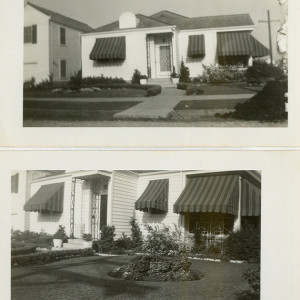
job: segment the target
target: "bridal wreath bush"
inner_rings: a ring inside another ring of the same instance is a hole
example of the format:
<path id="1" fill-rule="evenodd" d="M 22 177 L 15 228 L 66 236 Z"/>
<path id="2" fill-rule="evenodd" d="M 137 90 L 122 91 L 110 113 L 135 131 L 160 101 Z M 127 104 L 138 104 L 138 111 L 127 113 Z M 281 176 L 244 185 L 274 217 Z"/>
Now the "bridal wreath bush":
<path id="1" fill-rule="evenodd" d="M 183 244 L 181 241 L 181 235 L 180 231 L 176 226 L 174 231 L 169 227 L 165 226 L 161 227 L 156 227 L 146 226 L 147 234 L 143 246 L 144 255 L 138 255 L 132 259 L 131 263 L 115 269 L 108 274 L 111 276 L 128 280 L 134 280 L 143 281 L 147 280 L 158 281 L 187 281 L 199 279 L 199 276 L 191 271 L 191 262 L 188 258 Z"/>

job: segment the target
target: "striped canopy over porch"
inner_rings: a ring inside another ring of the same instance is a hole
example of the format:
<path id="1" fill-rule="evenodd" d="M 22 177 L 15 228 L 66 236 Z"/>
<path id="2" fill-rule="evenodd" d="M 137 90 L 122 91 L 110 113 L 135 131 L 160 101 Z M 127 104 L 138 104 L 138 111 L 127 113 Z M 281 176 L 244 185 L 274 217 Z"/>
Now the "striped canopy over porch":
<path id="1" fill-rule="evenodd" d="M 135 209 L 147 212 L 152 209 L 157 210 L 161 212 L 167 212 L 168 210 L 168 198 L 169 180 L 167 179 L 161 179 L 159 180 L 151 180 L 143 193 L 140 197 L 135 203 Z"/>
<path id="2" fill-rule="evenodd" d="M 24 206 L 24 211 L 43 211 L 58 212 L 58 213 L 63 211 L 64 186 L 63 182 L 55 183 L 46 185 L 42 185 L 39 189 L 28 201 Z"/>
<path id="3" fill-rule="evenodd" d="M 90 59 L 93 60 L 125 60 L 126 56 L 126 45 L 125 36 L 120 36 L 120 37 L 98 38 L 97 38 L 93 48 L 90 54 Z"/>

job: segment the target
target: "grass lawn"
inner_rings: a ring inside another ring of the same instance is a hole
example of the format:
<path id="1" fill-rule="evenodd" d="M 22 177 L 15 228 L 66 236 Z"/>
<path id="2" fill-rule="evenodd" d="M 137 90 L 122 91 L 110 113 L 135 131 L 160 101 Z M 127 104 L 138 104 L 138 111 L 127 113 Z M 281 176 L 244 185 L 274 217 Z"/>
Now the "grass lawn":
<path id="1" fill-rule="evenodd" d="M 239 82 L 241 83 L 230 83 L 215 85 L 211 84 L 207 84 L 201 85 L 200 89 L 204 91 L 204 95 L 213 95 L 232 94 L 242 94 L 255 93 L 262 90 L 264 86 L 251 87 L 247 86 L 247 83 L 243 82 Z"/>
<path id="2" fill-rule="evenodd" d="M 211 109 L 222 109 L 222 108 L 226 109 L 230 109 L 235 107 L 237 103 L 242 103 L 247 101 L 247 99 L 231 99 L 227 100 L 185 100 L 178 103 L 174 109 L 175 110 L 190 110 Z"/>
<path id="3" fill-rule="evenodd" d="M 204 273 L 204 277 L 201 280 L 188 282 L 148 282 L 126 281 L 110 277 L 106 274 L 111 270 L 129 261 L 132 258 L 128 256 L 110 257 L 95 257 L 76 258 L 39 266 L 21 267 L 12 268 L 11 277 L 11 300 L 53 299 L 112 299 L 116 300 L 155 299 L 202 299 L 206 300 L 213 299 L 239 299 L 236 294 L 243 290 L 248 289 L 248 283 L 240 277 L 244 269 L 247 268 L 247 264 L 218 263 L 214 262 L 194 260 L 192 268 L 197 271 Z"/>
<path id="4" fill-rule="evenodd" d="M 129 108 L 140 103 L 136 101 L 116 102 L 80 102 L 58 101 L 35 101 L 25 100 L 24 103 L 24 120 L 59 120 L 63 121 L 78 120 L 76 121 L 85 120 L 114 120 L 113 116 L 114 114 Z"/>
<path id="5" fill-rule="evenodd" d="M 55 92 L 55 93 L 50 90 L 42 90 L 24 91 L 24 97 L 45 98 L 115 98 L 122 97 L 120 98 L 129 97 L 145 97 L 147 93 L 147 91 L 142 89 L 127 89 L 123 88 L 125 89 L 104 89 L 99 91 L 89 92 L 73 92 L 69 93 L 59 92 Z"/>

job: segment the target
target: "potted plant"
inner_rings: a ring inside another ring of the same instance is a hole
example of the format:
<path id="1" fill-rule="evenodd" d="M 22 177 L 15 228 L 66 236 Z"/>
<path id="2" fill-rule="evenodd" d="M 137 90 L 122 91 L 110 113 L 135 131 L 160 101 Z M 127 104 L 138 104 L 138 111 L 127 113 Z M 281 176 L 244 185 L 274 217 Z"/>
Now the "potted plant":
<path id="1" fill-rule="evenodd" d="M 88 233 L 87 235 L 86 233 L 82 235 L 83 243 L 84 248 L 91 248 L 92 246 L 92 240 L 93 242 L 92 234 Z"/>
<path id="2" fill-rule="evenodd" d="M 59 227 L 55 234 L 53 236 L 53 243 L 55 248 L 61 248 L 63 245 L 63 241 L 69 238 L 68 237 L 65 231 L 65 227 L 61 225 L 59 225 Z"/>
<path id="3" fill-rule="evenodd" d="M 178 75 L 174 70 L 171 74 L 171 79 L 173 84 L 176 85 L 179 83 L 179 76 Z"/>
<path id="4" fill-rule="evenodd" d="M 147 79 L 149 78 L 145 75 L 140 75 L 140 84 L 145 85 L 147 84 Z"/>

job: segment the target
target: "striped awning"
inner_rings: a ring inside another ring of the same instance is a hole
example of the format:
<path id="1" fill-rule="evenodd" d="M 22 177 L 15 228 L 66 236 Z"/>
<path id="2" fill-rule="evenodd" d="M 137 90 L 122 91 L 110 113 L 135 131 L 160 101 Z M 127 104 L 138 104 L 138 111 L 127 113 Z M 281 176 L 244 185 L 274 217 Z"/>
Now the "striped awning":
<path id="1" fill-rule="evenodd" d="M 208 212 L 225 213 L 234 215 L 238 215 L 239 193 L 239 175 L 221 175 L 219 176 L 206 176 L 192 177 L 187 179 L 187 183 L 183 191 L 174 205 L 173 209 L 175 213 L 198 212 Z"/>
<path id="2" fill-rule="evenodd" d="M 24 210 L 27 211 L 43 211 L 58 212 L 62 212 L 63 210 L 64 187 L 64 182 L 50 184 L 46 185 L 42 185 L 38 191 L 32 196 L 24 206 Z"/>
<path id="3" fill-rule="evenodd" d="M 143 193 L 135 203 L 135 209 L 140 210 L 145 212 L 149 212 L 149 210 L 155 210 L 163 212 L 167 212 L 168 210 L 168 198 L 169 180 L 167 179 L 163 179 L 159 180 L 151 180 Z"/>
<path id="4" fill-rule="evenodd" d="M 125 60 L 126 56 L 126 50 L 125 35 L 120 37 L 98 38 L 97 38 L 91 53 L 90 54 L 90 59 L 93 60 Z"/>
<path id="5" fill-rule="evenodd" d="M 188 49 L 188 56 L 191 57 L 198 57 L 205 56 L 205 39 L 204 34 L 200 34 L 202 35 L 191 35 L 189 36 Z"/>
<path id="6" fill-rule="evenodd" d="M 265 56 L 270 55 L 270 50 L 261 43 L 251 35 L 250 36 L 252 43 L 253 48 L 252 55 L 254 57 L 261 57 Z"/>
<path id="7" fill-rule="evenodd" d="M 242 178 L 242 191 L 241 212 L 241 216 L 259 216 L 261 213 L 261 189 L 246 179 Z"/>

